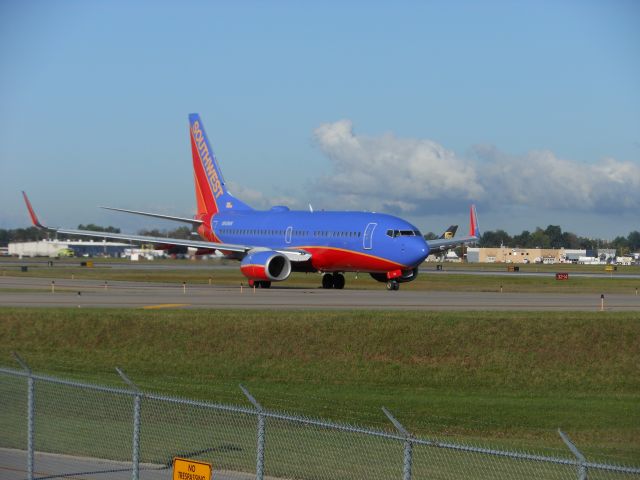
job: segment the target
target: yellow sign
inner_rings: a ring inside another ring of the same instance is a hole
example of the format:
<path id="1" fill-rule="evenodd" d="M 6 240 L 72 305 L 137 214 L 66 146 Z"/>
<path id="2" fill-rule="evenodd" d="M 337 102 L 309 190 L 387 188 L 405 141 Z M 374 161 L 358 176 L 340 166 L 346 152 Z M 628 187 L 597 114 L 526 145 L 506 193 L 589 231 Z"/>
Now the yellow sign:
<path id="1" fill-rule="evenodd" d="M 173 480 L 211 480 L 212 472 L 212 465 L 207 463 L 199 462 L 176 457 L 173 461 Z"/>

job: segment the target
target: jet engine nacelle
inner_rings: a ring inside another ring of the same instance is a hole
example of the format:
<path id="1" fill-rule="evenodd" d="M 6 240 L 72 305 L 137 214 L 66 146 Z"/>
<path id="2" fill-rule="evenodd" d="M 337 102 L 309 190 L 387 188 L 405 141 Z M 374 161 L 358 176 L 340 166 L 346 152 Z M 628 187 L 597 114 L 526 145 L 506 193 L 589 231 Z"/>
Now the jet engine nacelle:
<path id="1" fill-rule="evenodd" d="M 291 272 L 291 264 L 289 259 L 283 254 L 271 250 L 251 252 L 242 259 L 240 267 L 242 274 L 250 280 L 269 281 L 282 281 L 287 279 Z"/>

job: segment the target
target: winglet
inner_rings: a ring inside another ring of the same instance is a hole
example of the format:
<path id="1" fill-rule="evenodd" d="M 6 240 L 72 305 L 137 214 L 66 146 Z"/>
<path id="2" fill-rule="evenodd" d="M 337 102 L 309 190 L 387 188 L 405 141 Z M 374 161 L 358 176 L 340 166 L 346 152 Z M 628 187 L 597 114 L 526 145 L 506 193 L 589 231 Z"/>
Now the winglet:
<path id="1" fill-rule="evenodd" d="M 47 228 L 39 222 L 39 220 L 26 194 L 23 190 L 22 194 L 28 210 L 33 225 L 38 228 L 45 229 Z"/>
<path id="2" fill-rule="evenodd" d="M 469 234 L 470 236 L 479 238 L 481 235 L 480 230 L 478 225 L 476 207 L 472 204 L 470 208 L 470 232 Z"/>

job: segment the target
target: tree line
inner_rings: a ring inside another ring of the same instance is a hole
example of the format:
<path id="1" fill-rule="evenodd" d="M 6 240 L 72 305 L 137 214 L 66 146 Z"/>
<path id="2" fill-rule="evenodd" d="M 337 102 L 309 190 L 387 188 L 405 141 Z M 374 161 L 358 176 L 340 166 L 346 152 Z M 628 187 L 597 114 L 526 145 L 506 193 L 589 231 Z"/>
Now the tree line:
<path id="1" fill-rule="evenodd" d="M 545 229 L 538 227 L 532 232 L 525 230 L 519 234 L 512 236 L 500 229 L 483 233 L 477 246 L 481 247 L 538 248 L 593 249 L 604 248 L 616 249 L 619 255 L 623 255 L 640 251 L 640 231 L 632 231 L 625 237 L 620 235 L 612 240 L 605 240 L 582 237 L 570 232 L 563 232 L 560 226 L 550 225 Z M 5 247 L 11 242 L 36 241 L 49 238 L 51 234 L 33 227 L 28 228 L 6 229 L 0 229 L 0 245 Z M 187 239 L 194 238 L 189 227 L 180 227 L 173 230 L 140 230 L 137 234 L 158 237 L 166 237 Z M 120 229 L 111 226 L 105 227 L 92 224 L 84 225 L 80 224 L 77 228 L 81 230 L 102 231 L 112 233 L 120 233 Z M 438 238 L 435 234 L 430 232 L 425 235 L 426 239 Z M 68 235 L 57 234 L 55 238 L 68 239 Z"/>
<path id="2" fill-rule="evenodd" d="M 8 243 L 17 242 L 37 241 L 52 238 L 56 238 L 62 240 L 67 240 L 73 237 L 65 234 L 56 234 L 45 231 L 32 226 L 27 228 L 7 229 L 0 229 L 0 246 L 6 247 Z M 93 224 L 88 224 L 86 225 L 80 224 L 77 229 L 101 232 L 116 233 L 121 233 L 120 229 L 112 226 L 104 227 Z"/>
<path id="3" fill-rule="evenodd" d="M 545 229 L 538 227 L 532 232 L 525 230 L 519 234 L 511 236 L 504 230 L 484 231 L 478 244 L 479 247 L 498 247 L 503 246 L 513 248 L 543 248 L 547 249 L 556 248 L 593 250 L 598 249 L 615 249 L 620 256 L 640 251 L 640 231 L 632 231 L 625 237 L 620 235 L 612 240 L 595 239 L 579 236 L 571 232 L 563 232 L 560 226 L 550 225 Z"/>

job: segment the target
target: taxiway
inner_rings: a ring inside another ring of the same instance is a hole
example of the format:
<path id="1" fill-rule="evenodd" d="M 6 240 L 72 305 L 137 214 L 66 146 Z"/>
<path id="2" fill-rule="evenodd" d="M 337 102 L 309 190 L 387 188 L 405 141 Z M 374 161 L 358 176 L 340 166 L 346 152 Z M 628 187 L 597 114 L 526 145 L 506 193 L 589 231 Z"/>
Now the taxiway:
<path id="1" fill-rule="evenodd" d="M 433 291 L 421 291 L 401 290 L 393 293 L 385 290 L 324 290 L 320 288 L 293 288 L 279 285 L 268 289 L 254 289 L 246 286 L 192 285 L 112 281 L 107 284 L 101 281 L 81 280 L 58 280 L 53 285 L 50 279 L 32 278 L 0 277 L 0 306 L 58 307 L 96 307 L 157 309 L 164 308 L 233 308 L 291 310 L 316 309 L 451 310 L 517 310 L 532 311 L 555 310 L 590 311 L 600 310 L 603 305 L 601 296 L 596 294 L 504 293 L 495 292 Z M 604 300 L 604 309 L 619 311 L 640 311 L 640 296 L 629 294 L 608 294 Z"/>

